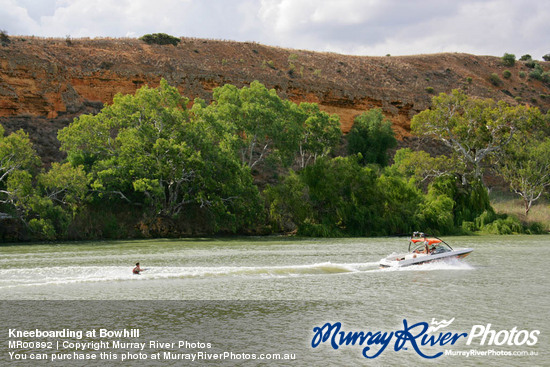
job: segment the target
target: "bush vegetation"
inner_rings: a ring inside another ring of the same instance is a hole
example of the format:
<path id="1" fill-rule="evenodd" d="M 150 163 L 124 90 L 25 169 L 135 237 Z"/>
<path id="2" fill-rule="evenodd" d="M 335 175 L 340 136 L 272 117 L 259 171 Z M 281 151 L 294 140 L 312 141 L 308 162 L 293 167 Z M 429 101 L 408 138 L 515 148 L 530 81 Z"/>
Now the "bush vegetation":
<path id="1" fill-rule="evenodd" d="M 525 61 L 532 60 L 532 59 L 531 55 L 527 54 L 523 55 L 522 55 L 520 59 L 520 61 Z"/>
<path id="2" fill-rule="evenodd" d="M 538 62 L 534 60 L 530 60 L 532 59 L 525 61 L 525 65 L 529 68 L 534 68 L 537 64 L 538 66 Z"/>
<path id="3" fill-rule="evenodd" d="M 148 44 L 153 44 L 166 45 L 170 44 L 176 46 L 181 42 L 181 39 L 164 33 L 154 33 L 152 34 L 147 34 L 139 38 L 141 40 L 147 43 Z"/>
<path id="4" fill-rule="evenodd" d="M 11 41 L 8 35 L 7 31 L 3 30 L 0 30 L 0 43 L 3 47 L 4 46 L 8 45 Z"/>
<path id="5" fill-rule="evenodd" d="M 365 165 L 372 163 L 382 166 L 386 166 L 389 159 L 388 150 L 395 147 L 397 143 L 394 132 L 391 127 L 391 121 L 385 118 L 381 109 L 372 109 L 355 118 L 354 124 L 347 137 L 348 141 L 348 153 L 351 155 L 359 155 L 359 162 Z"/>
<path id="6" fill-rule="evenodd" d="M 388 151 L 397 145 L 391 125 L 380 109 L 369 110 L 358 116 L 347 138 L 348 154 L 340 157 L 342 136 L 338 116 L 326 114 L 314 103 L 296 104 L 280 97 L 257 81 L 241 89 L 229 84 L 215 89 L 211 104 L 197 98 L 189 109 L 189 100 L 163 80 L 158 88 L 142 87 L 133 95 L 119 95 L 97 115 L 80 115 L 67 127 L 59 131 L 58 139 L 68 159 L 43 171 L 27 134 L 19 131 L 6 135 L 0 125 L 0 211 L 21 223 L 31 239 L 77 239 L 206 235 L 230 233 L 255 234 L 290 232 L 310 236 L 365 236 L 398 234 L 420 229 L 437 234 L 457 234 L 478 231 L 507 233 L 543 231 L 542 227 L 493 212 L 480 172 L 483 161 L 470 163 L 467 148 L 464 155 L 430 157 L 426 152 L 403 149 L 397 151 L 390 166 Z M 511 128 L 520 136 L 539 139 L 530 126 L 545 126 L 537 109 L 469 98 L 458 90 L 449 95 L 441 94 L 432 98 L 432 108 L 414 116 L 412 128 L 416 134 L 445 140 L 445 131 L 450 131 L 442 114 L 456 104 L 452 130 L 456 142 L 477 152 L 491 151 L 486 160 L 501 153 L 517 151 L 522 154 L 500 155 L 512 168 L 516 161 L 545 162 L 546 144 L 529 143 L 538 149 L 505 149 L 507 128 Z M 528 181 L 538 173 L 535 167 L 524 176 Z M 514 146 L 521 146 L 523 140 L 514 138 Z"/>
<path id="7" fill-rule="evenodd" d="M 508 66 L 514 66 L 515 64 L 516 58 L 514 54 L 505 53 L 501 58 L 503 65 Z"/>
<path id="8" fill-rule="evenodd" d="M 502 83 L 502 81 L 498 75 L 499 74 L 493 73 L 489 76 L 489 79 L 494 86 L 500 86 Z"/>
<path id="9" fill-rule="evenodd" d="M 542 81 L 543 79 L 543 75 L 544 71 L 541 66 L 540 64 L 535 62 L 534 67 L 533 65 L 533 70 L 529 73 L 529 77 L 533 79 Z"/>

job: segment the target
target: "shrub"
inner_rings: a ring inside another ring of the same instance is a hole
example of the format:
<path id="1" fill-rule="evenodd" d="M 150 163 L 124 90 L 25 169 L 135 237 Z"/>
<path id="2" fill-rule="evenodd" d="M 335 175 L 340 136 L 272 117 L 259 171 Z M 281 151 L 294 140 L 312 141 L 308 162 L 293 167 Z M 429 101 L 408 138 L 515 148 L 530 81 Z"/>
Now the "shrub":
<path id="1" fill-rule="evenodd" d="M 294 75 L 295 69 L 295 65 L 291 63 L 290 62 L 289 67 L 288 73 L 290 77 L 293 77 Z"/>
<path id="2" fill-rule="evenodd" d="M 274 70 L 276 70 L 276 68 L 274 62 L 271 60 L 265 61 L 265 59 L 262 63 L 262 68 L 268 67 Z"/>
<path id="3" fill-rule="evenodd" d="M 28 226 L 32 232 L 33 231 L 38 238 L 48 240 L 54 240 L 56 237 L 56 232 L 54 227 L 49 220 L 42 219 L 38 219 L 34 218 L 33 220 L 32 218 L 28 224 Z"/>
<path id="4" fill-rule="evenodd" d="M 511 72 L 509 70 L 505 70 L 504 72 L 503 70 L 503 74 L 502 72 L 504 78 L 507 79 L 509 79 L 511 76 Z"/>
<path id="5" fill-rule="evenodd" d="M 548 54 L 547 54 L 542 57 L 544 61 L 550 61 L 550 53 Z"/>
<path id="6" fill-rule="evenodd" d="M 4 30 L 0 30 L 0 44 L 3 46 L 5 46 L 11 42 L 7 32 Z"/>
<path id="7" fill-rule="evenodd" d="M 335 228 L 329 224 L 321 224 L 315 223 L 308 219 L 300 226 L 297 232 L 299 236 L 315 237 L 332 238 L 342 237 L 345 235 L 337 228 Z"/>
<path id="8" fill-rule="evenodd" d="M 524 71 L 520 71 L 519 73 L 519 77 L 521 78 L 525 78 L 526 77 L 526 73 Z"/>
<path id="9" fill-rule="evenodd" d="M 538 63 L 534 60 L 529 60 L 527 61 L 526 61 L 525 65 L 529 68 L 534 68 Z"/>
<path id="10" fill-rule="evenodd" d="M 515 64 L 516 58 L 514 54 L 510 54 L 506 53 L 501 58 L 503 65 L 508 66 L 514 66 Z"/>
<path id="11" fill-rule="evenodd" d="M 508 218 L 502 219 L 497 219 L 491 223 L 481 228 L 482 231 L 494 234 L 519 234 L 524 233 L 524 229 L 522 224 L 517 218 L 510 216 L 506 217 Z"/>
<path id="12" fill-rule="evenodd" d="M 465 234 L 472 234 L 472 233 L 477 231 L 477 229 L 474 223 L 470 221 L 464 221 L 462 224 L 462 232 Z"/>
<path id="13" fill-rule="evenodd" d="M 467 76 L 466 81 L 468 84 L 472 84 L 473 79 L 471 78 L 473 77 L 468 77 Z"/>
<path id="14" fill-rule="evenodd" d="M 155 44 L 164 45 L 171 44 L 175 46 L 177 46 L 181 39 L 164 33 L 154 33 L 152 34 L 147 34 L 139 38 L 141 40 L 147 43 L 148 44 Z"/>
<path id="15" fill-rule="evenodd" d="M 425 89 L 427 93 L 433 94 L 434 92 L 434 88 L 432 87 L 426 87 L 426 89 Z"/>
<path id="16" fill-rule="evenodd" d="M 543 78 L 543 70 L 539 63 L 535 63 L 535 65 L 533 69 L 529 74 L 529 77 L 533 79 L 540 80 L 544 79 Z"/>
<path id="17" fill-rule="evenodd" d="M 498 86 L 502 84 L 502 82 L 500 78 L 496 73 L 492 73 L 489 78 L 489 79 L 493 85 Z"/>
<path id="18" fill-rule="evenodd" d="M 532 60 L 532 59 L 531 55 L 527 54 L 526 54 L 522 56 L 521 55 L 520 61 L 525 61 Z"/>
<path id="19" fill-rule="evenodd" d="M 545 232 L 544 226 L 540 223 L 539 222 L 535 222 L 531 224 L 530 224 L 526 230 L 526 233 L 531 234 L 544 234 Z"/>
<path id="20" fill-rule="evenodd" d="M 474 221 L 476 228 L 482 228 L 490 224 L 496 220 L 499 219 L 498 215 L 491 209 L 492 210 L 487 210 L 480 214 Z"/>

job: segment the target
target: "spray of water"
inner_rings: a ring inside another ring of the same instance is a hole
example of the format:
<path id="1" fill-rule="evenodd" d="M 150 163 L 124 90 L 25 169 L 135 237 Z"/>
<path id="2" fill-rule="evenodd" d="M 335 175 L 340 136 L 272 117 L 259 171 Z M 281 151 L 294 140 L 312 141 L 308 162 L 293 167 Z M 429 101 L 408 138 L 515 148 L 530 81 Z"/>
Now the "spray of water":
<path id="1" fill-rule="evenodd" d="M 378 262 L 356 263 L 335 263 L 327 262 L 312 264 L 277 266 L 251 266 L 247 267 L 231 266 L 205 267 L 200 266 L 194 267 L 152 267 L 140 275 L 133 275 L 129 267 L 111 266 L 102 267 L 98 266 L 77 266 L 32 268 L 0 269 L 0 289 L 22 286 L 36 286 L 54 284 L 71 284 L 83 282 L 128 281 L 143 281 L 155 279 L 202 278 L 225 277 L 276 278 L 314 276 L 365 272 L 394 271 L 470 270 L 472 266 L 455 259 L 402 268 L 392 268 L 378 269 Z"/>

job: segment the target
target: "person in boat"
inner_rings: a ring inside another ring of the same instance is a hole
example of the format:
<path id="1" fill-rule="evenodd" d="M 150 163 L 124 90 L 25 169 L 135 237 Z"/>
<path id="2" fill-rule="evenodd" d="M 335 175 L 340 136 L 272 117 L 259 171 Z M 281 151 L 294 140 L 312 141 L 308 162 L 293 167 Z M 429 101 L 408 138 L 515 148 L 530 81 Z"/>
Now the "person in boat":
<path id="1" fill-rule="evenodd" d="M 137 262 L 135 268 L 134 266 L 132 273 L 133 271 L 133 275 L 134 274 L 140 275 L 141 271 L 145 270 L 140 268 L 140 264 L 141 263 Z"/>

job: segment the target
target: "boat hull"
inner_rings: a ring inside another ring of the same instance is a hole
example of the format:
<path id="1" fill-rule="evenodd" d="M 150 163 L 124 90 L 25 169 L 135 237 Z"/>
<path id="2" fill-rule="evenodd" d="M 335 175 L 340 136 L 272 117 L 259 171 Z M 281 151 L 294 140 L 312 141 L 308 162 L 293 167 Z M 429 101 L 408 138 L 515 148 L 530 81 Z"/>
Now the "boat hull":
<path id="1" fill-rule="evenodd" d="M 434 254 L 408 254 L 392 255 L 386 258 L 382 259 L 379 263 L 380 267 L 403 267 L 415 265 L 419 265 L 431 262 L 443 260 L 453 258 L 463 258 L 471 253 L 474 250 L 470 248 L 463 248 L 442 253 Z"/>

